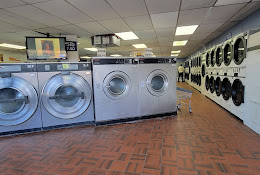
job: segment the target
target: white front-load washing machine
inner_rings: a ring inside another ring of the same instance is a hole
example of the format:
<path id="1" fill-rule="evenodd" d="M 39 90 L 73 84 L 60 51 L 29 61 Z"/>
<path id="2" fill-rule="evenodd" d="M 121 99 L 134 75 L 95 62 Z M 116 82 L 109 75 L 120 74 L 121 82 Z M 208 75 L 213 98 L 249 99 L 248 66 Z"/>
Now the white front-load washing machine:
<path id="1" fill-rule="evenodd" d="M 95 112 L 95 120 L 97 125 L 107 124 L 111 123 L 128 121 L 135 118 L 139 116 L 138 85 L 138 58 L 92 58 L 93 66 L 93 82 L 94 90 Z"/>
<path id="2" fill-rule="evenodd" d="M 143 116 L 153 115 L 160 114 L 167 115 L 176 114 L 177 112 L 176 99 L 177 101 L 176 92 L 176 58 L 139 58 L 139 91 L 140 111 L 140 115 Z"/>
<path id="3" fill-rule="evenodd" d="M 42 126 L 42 122 L 40 110 L 38 106 L 39 97 L 38 82 L 36 68 L 36 64 L 32 63 L 25 64 L 0 64 L 0 135 L 7 135 L 11 134 L 28 132 L 41 130 Z"/>
<path id="4" fill-rule="evenodd" d="M 44 129 L 49 129 L 65 127 L 90 124 L 94 122 L 93 98 L 92 85 L 91 63 L 38 63 L 37 67 L 39 82 L 39 88 L 41 91 L 40 103 L 41 107 L 43 125 Z"/>

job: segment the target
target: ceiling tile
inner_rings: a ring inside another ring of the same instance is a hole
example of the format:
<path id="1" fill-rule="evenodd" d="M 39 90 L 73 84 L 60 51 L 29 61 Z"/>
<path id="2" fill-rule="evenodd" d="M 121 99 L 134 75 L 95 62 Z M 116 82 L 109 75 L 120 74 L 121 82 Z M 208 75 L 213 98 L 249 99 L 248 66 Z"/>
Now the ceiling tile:
<path id="1" fill-rule="evenodd" d="M 103 20 L 119 18 L 119 16 L 110 6 L 105 0 L 67 0 L 68 2 L 74 6 L 79 9 L 86 14 L 96 20 Z"/>
<path id="2" fill-rule="evenodd" d="M 252 0 L 218 0 L 215 4 L 214 6 L 221 6 L 225 5 L 236 4 L 249 2 Z"/>
<path id="3" fill-rule="evenodd" d="M 136 30 L 148 30 L 153 29 L 153 26 L 151 21 L 150 16 L 146 15 L 142 16 L 128 17 L 124 18 L 125 22 L 129 25 L 131 29 L 135 31 Z"/>
<path id="4" fill-rule="evenodd" d="M 58 35 L 64 31 L 61 31 L 61 30 L 49 27 L 46 28 L 37 29 L 34 31 L 36 31 L 44 33 L 50 33 L 52 35 Z"/>
<path id="5" fill-rule="evenodd" d="M 31 4 L 40 2 L 49 1 L 51 0 L 22 0 L 25 2 Z"/>
<path id="6" fill-rule="evenodd" d="M 140 39 L 145 38 L 156 38 L 156 34 L 155 34 L 154 30 L 145 30 L 143 31 L 136 31 L 134 32 Z"/>
<path id="7" fill-rule="evenodd" d="M 204 33 L 202 34 L 193 34 L 190 39 L 191 40 L 202 40 L 208 37 L 211 33 Z"/>
<path id="8" fill-rule="evenodd" d="M 120 18 L 121 19 L 115 19 L 107 20 L 99 21 L 100 25 L 101 24 L 109 30 L 114 33 L 119 32 L 127 32 L 131 31 L 131 30 L 127 24 Z"/>
<path id="9" fill-rule="evenodd" d="M 212 38 L 213 39 L 217 37 L 223 33 L 221 32 L 214 32 L 207 37 L 208 38 Z"/>
<path id="10" fill-rule="evenodd" d="M 242 8 L 247 4 L 237 4 L 235 5 L 231 5 L 223 6 L 213 7 L 210 11 L 208 16 L 203 23 L 205 24 L 212 23 L 226 22 L 227 21 L 234 15 Z"/>
<path id="11" fill-rule="evenodd" d="M 151 14 L 151 17 L 154 28 L 167 28 L 176 27 L 178 15 L 179 12 L 171 12 L 167 13 L 163 13 L 155 14 Z"/>
<path id="12" fill-rule="evenodd" d="M 181 9 L 181 10 L 194 9 L 200 8 L 209 7 L 213 6 L 215 4 L 216 0 L 182 0 Z"/>
<path id="13" fill-rule="evenodd" d="M 85 30 L 82 29 L 74 25 L 66 25 L 62 26 L 58 26 L 54 28 L 64 31 L 65 32 L 61 34 L 68 34 L 77 35 L 78 37 L 87 36 L 92 36 L 92 34 L 91 34 Z"/>
<path id="14" fill-rule="evenodd" d="M 237 22 L 228 22 L 230 21 L 227 22 L 218 28 L 216 31 L 221 32 L 223 32 L 231 28 L 239 22 L 235 21 Z"/>
<path id="15" fill-rule="evenodd" d="M 159 13 L 171 12 L 178 11 L 179 9 L 180 4 L 180 0 L 145 0 L 147 7 L 150 13 L 150 14 Z"/>
<path id="16" fill-rule="evenodd" d="M 6 8 L 19 6 L 24 5 L 26 5 L 26 3 L 20 0 L 1 0 L 0 4 L 0 8 Z"/>
<path id="17" fill-rule="evenodd" d="M 180 13 L 178 21 L 178 26 L 196 25 L 200 25 L 209 12 L 209 8 L 202 8 L 200 9 L 196 9 L 190 10 L 180 11 Z"/>
<path id="18" fill-rule="evenodd" d="M 172 47 L 173 43 L 172 41 L 170 42 L 161 42 L 159 43 L 161 47 Z"/>
<path id="19" fill-rule="evenodd" d="M 174 36 L 176 28 L 166 28 L 162 29 L 156 29 L 155 31 L 158 37 L 159 35 L 159 37 L 170 36 L 170 37 Z"/>
<path id="20" fill-rule="evenodd" d="M 96 22 L 89 22 L 87 23 L 76 24 L 76 25 L 85 30 L 86 30 L 91 33 L 95 35 L 105 34 L 109 34 L 112 32 L 110 31 L 100 24 Z"/>
<path id="21" fill-rule="evenodd" d="M 222 25 L 225 23 L 215 23 L 213 24 L 206 24 L 200 25 L 197 29 L 194 34 L 200 34 L 207 33 L 211 33 L 215 31 L 217 29 Z"/>
<path id="22" fill-rule="evenodd" d="M 156 38 L 143 38 L 145 39 L 141 39 L 145 44 L 148 43 L 146 44 L 154 43 L 158 43 L 158 39 Z"/>
<path id="23" fill-rule="evenodd" d="M 0 10 L 0 20 L 8 23 L 16 25 L 30 29 L 34 29 L 47 27 L 47 26 L 41 23 L 37 22 L 31 20 L 18 15 L 12 13 L 4 10 Z"/>
<path id="24" fill-rule="evenodd" d="M 243 19 L 251 14 L 257 10 L 260 9 L 260 2 L 253 2 L 249 3 L 236 14 L 229 20 L 232 21 L 238 21 L 243 20 Z"/>
<path id="25" fill-rule="evenodd" d="M 29 30 L 23 27 L 18 26 L 4 22 L 0 21 L 0 30 L 1 30 L 9 32 L 15 32 Z"/>
<path id="26" fill-rule="evenodd" d="M 122 17 L 126 17 L 135 16 L 144 15 L 148 14 L 146 6 L 144 0 L 107 0 L 107 2 L 111 5 L 113 9 L 117 11 L 118 14 Z"/>
<path id="27" fill-rule="evenodd" d="M 39 9 L 30 5 L 26 5 L 24 6 L 16 7 L 5 9 L 7 10 L 18 15 L 20 15 L 27 18 L 44 24 L 50 26 L 54 26 L 65 25 L 69 23 L 65 21 L 54 16 Z"/>
<path id="28" fill-rule="evenodd" d="M 173 36 L 171 37 L 157 37 L 158 41 L 161 42 L 173 42 Z"/>
<path id="29" fill-rule="evenodd" d="M 179 36 L 174 36 L 174 41 L 178 41 L 189 40 L 191 37 L 191 35 L 181 35 Z"/>
<path id="30" fill-rule="evenodd" d="M 85 14 L 80 11 L 63 0 L 51 0 L 53 1 L 49 1 L 35 4 L 32 5 L 54 15 L 62 19 L 74 24 L 78 23 L 82 23 L 86 22 L 93 21 L 92 19 Z"/>

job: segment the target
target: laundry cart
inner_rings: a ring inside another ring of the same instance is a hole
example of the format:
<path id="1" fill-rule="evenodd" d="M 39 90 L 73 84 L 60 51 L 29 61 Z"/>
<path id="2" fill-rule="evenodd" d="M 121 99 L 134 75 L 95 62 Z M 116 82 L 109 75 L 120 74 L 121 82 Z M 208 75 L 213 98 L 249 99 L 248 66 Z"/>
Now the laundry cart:
<path id="1" fill-rule="evenodd" d="M 177 108 L 180 109 L 182 105 L 183 106 L 189 106 L 189 110 L 190 114 L 192 112 L 191 105 L 191 100 L 192 94 L 193 92 L 189 90 L 177 87 L 177 92 L 176 90 L 177 98 Z M 187 102 L 188 99 L 188 104 Z"/>

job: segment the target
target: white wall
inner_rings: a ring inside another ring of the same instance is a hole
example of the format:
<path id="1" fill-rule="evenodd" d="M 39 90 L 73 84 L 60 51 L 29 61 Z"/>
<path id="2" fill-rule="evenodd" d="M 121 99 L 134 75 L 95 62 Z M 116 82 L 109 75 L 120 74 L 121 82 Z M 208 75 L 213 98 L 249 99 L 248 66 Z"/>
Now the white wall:
<path id="1" fill-rule="evenodd" d="M 18 62 L 26 62 L 27 60 L 27 55 L 25 51 L 21 52 L 22 51 L 14 51 L 0 50 L 0 54 L 3 54 L 4 62 L 10 62 L 9 59 L 9 57 L 16 58 L 14 59 L 20 60 L 22 60 Z"/>

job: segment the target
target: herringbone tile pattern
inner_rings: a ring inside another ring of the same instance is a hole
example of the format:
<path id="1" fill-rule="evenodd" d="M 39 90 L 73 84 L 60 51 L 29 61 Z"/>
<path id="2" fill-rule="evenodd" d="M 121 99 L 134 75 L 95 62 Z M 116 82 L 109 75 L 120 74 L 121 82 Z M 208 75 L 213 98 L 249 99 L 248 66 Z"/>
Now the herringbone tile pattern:
<path id="1" fill-rule="evenodd" d="M 71 175 L 122 175 L 146 175 L 150 174 L 155 175 L 159 174 L 164 175 L 232 175 L 240 175 L 244 174 L 251 175 L 256 175 L 260 174 L 260 136 L 255 133 L 227 112 L 194 90 L 192 102 L 193 112 L 191 115 L 187 109 L 182 109 L 178 115 L 161 119 L 152 119 L 126 124 L 120 124 L 112 126 L 103 126 L 99 127 L 87 126 L 30 134 L 19 136 L 0 138 L 0 174 L 25 175 L 48 175 L 52 174 Z M 190 88 L 185 84 L 179 84 L 185 88 Z"/>

